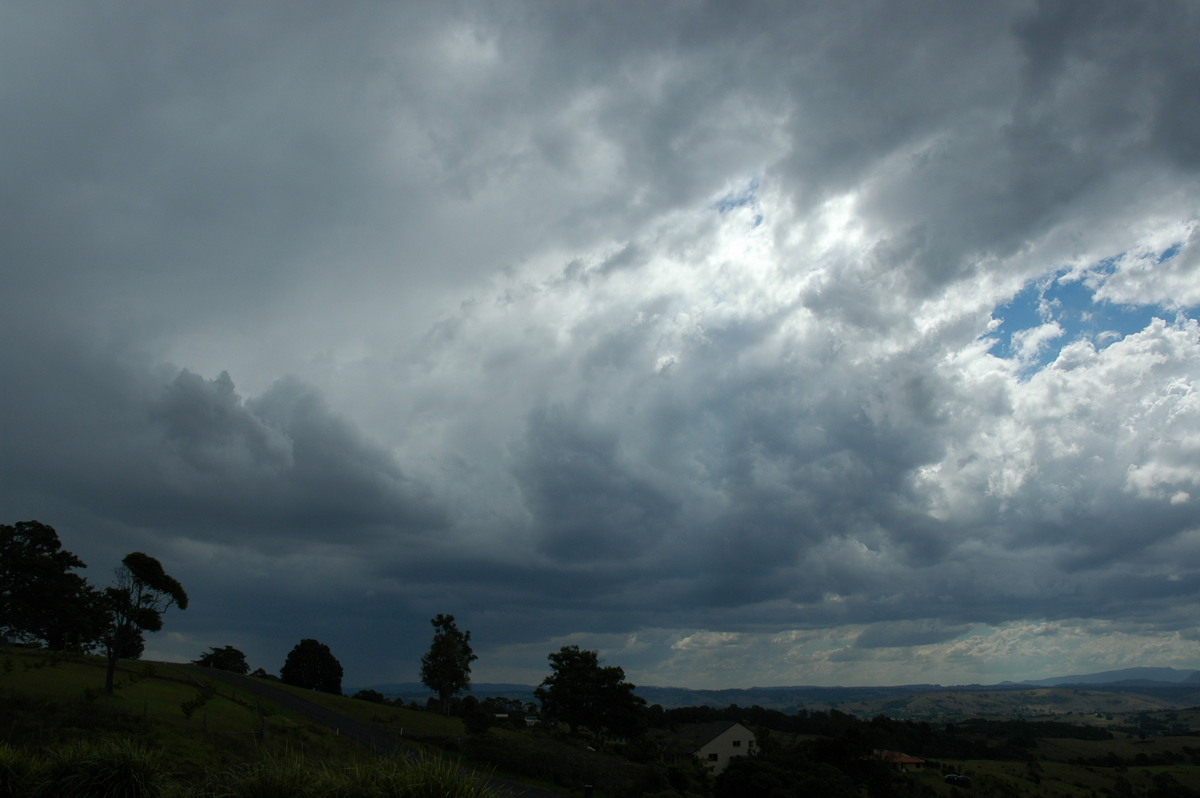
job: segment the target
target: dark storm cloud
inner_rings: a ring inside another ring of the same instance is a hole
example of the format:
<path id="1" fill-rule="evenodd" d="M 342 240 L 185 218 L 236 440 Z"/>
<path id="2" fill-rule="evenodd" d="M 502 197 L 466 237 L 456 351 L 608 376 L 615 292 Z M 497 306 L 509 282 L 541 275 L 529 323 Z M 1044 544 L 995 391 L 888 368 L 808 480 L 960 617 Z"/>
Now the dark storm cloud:
<path id="1" fill-rule="evenodd" d="M 1200 164 L 1193 131 L 1200 114 L 1200 105 L 1192 88 L 1200 74 L 1200 60 L 1189 36 L 1198 22 L 1197 9 L 1189 5 L 1147 5 L 1106 2 L 1086 5 L 1060 1 L 1039 3 L 1035 13 L 1020 21 L 1014 30 L 1027 60 L 1025 95 L 1017 113 L 1018 121 L 1060 141 L 1062 154 L 1104 161 L 1106 166 L 1135 150 L 1165 156 L 1173 166 L 1194 169 Z"/>
<path id="2" fill-rule="evenodd" d="M 570 562 L 603 562 L 615 559 L 623 561 L 635 560 L 656 543 L 661 530 L 673 522 L 673 502 L 648 481 L 629 473 L 617 457 L 615 437 L 590 432 L 577 422 L 573 424 L 556 410 L 543 410 L 531 415 L 526 442 L 528 448 L 516 470 L 535 527 L 541 535 L 541 549 L 553 559 Z"/>
<path id="3" fill-rule="evenodd" d="M 383 532 L 417 534 L 433 530 L 445 524 L 440 512 L 421 496 L 420 488 L 407 480 L 386 452 L 367 443 L 349 423 L 330 414 L 320 397 L 296 380 L 281 381 L 250 403 L 241 401 L 228 374 L 223 373 L 209 382 L 184 370 L 150 407 L 150 416 L 162 428 L 164 482 L 179 513 L 178 524 L 210 514 L 225 518 L 230 528 L 197 530 L 206 538 L 244 535 L 248 528 L 258 525 L 251 540 L 293 539 L 309 534 L 350 546 Z"/>
<path id="4" fill-rule="evenodd" d="M 44 338 L 35 346 L 6 348 L 5 364 L 23 378 L 5 391 L 13 407 L 23 407 L 20 424 L 9 414 L 6 429 L 5 482 L 25 507 L 36 508 L 51 490 L 70 503 L 127 524 L 159 527 L 166 536 L 182 535 L 240 545 L 268 545 L 313 535 L 328 536 L 334 528 L 345 545 L 383 533 L 421 535 L 444 525 L 444 516 L 420 486 L 406 478 L 387 453 L 365 441 L 348 422 L 333 415 L 313 391 L 293 380 L 284 380 L 250 403 L 243 403 L 227 373 L 208 381 L 185 370 L 172 379 L 165 368 L 147 372 L 107 351 L 61 344 L 52 348 Z"/>

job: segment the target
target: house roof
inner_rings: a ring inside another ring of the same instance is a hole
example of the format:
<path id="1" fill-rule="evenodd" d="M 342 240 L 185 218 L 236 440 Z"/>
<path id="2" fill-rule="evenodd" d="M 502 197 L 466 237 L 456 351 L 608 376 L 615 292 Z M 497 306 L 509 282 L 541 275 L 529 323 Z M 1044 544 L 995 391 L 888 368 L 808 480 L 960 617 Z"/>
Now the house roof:
<path id="1" fill-rule="evenodd" d="M 689 751 L 695 751 L 731 728 L 743 725 L 736 721 L 713 721 L 709 722 L 685 725 L 679 727 L 672 736 L 676 740 Z"/>
<path id="2" fill-rule="evenodd" d="M 877 750 L 873 753 L 879 758 L 894 764 L 924 764 L 926 760 L 900 752 L 885 750 Z"/>

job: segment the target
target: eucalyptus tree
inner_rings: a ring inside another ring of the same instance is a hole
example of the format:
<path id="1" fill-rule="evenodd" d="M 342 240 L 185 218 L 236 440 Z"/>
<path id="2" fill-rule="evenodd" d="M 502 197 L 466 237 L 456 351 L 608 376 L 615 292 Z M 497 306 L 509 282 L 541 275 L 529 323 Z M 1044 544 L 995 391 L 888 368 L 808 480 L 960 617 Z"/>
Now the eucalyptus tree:
<path id="1" fill-rule="evenodd" d="M 452 615 L 439 614 L 430 621 L 436 631 L 429 650 L 421 659 L 421 682 L 438 694 L 440 708 L 443 714 L 448 714 L 450 699 L 459 692 L 470 687 L 470 664 L 477 659 L 470 645 L 471 632 L 459 630 Z"/>
<path id="2" fill-rule="evenodd" d="M 162 628 L 164 612 L 173 606 L 186 610 L 189 598 L 178 580 L 166 573 L 158 560 L 141 552 L 131 552 L 122 561 L 122 565 L 116 569 L 116 584 L 104 590 L 104 604 L 109 618 L 104 640 L 108 659 L 105 688 L 110 694 L 113 690 L 115 669 L 122 652 L 137 648 L 143 631 L 155 632 Z"/>

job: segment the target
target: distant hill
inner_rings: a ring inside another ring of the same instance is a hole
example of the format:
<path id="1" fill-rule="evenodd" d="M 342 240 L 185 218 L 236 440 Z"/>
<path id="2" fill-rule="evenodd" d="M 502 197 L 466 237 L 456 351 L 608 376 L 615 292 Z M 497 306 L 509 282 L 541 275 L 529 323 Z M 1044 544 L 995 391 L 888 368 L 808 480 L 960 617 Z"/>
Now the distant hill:
<path id="1" fill-rule="evenodd" d="M 1053 686 L 1073 684 L 1086 684 L 1090 685 L 1123 683 L 1150 686 L 1163 683 L 1174 684 L 1200 682 L 1200 671 L 1192 670 L 1180 670 L 1168 667 L 1135 667 L 1087 674 L 1064 676 L 1032 680 L 1027 680 L 1021 683 L 1026 685 Z"/>
<path id="2" fill-rule="evenodd" d="M 1138 712 L 1200 705 L 1200 671 L 1169 668 L 1141 667 L 999 684 L 946 686 L 935 684 L 842 687 L 784 686 L 703 690 L 677 687 L 639 686 L 634 691 L 650 705 L 657 704 L 667 709 L 691 706 L 723 708 L 733 705 L 745 707 L 757 706 L 787 713 L 837 710 L 864 718 L 880 714 L 895 718 L 1022 717 L 1078 712 Z M 495 696 L 534 702 L 534 686 L 502 683 L 473 683 L 470 693 L 480 699 Z M 435 694 L 421 683 L 391 683 L 369 687 L 391 698 L 423 704 Z M 347 696 L 361 688 L 347 688 Z"/>
<path id="3" fill-rule="evenodd" d="M 343 688 L 344 694 L 351 696 L 359 690 L 366 689 L 374 690 L 391 699 L 400 698 L 407 702 L 415 701 L 422 704 L 429 698 L 436 697 L 436 693 L 417 681 L 407 683 L 390 683 L 373 685 L 362 687 Z M 481 698 L 497 696 L 518 699 L 524 702 L 534 700 L 534 686 L 500 683 L 474 683 L 466 694 Z"/>

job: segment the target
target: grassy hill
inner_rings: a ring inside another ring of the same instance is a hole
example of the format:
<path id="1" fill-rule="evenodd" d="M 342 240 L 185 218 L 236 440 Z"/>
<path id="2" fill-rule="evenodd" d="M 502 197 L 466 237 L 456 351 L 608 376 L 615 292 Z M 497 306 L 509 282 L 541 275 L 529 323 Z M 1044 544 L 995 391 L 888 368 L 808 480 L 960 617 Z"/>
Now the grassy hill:
<path id="1" fill-rule="evenodd" d="M 37 650 L 0 648 L 0 796 L 33 794 L 32 783 L 41 783 L 39 795 L 165 795 L 186 798 L 247 795 L 399 795 L 418 794 L 403 785 L 453 784 L 453 790 L 435 794 L 488 796 L 498 794 L 485 780 L 457 766 L 446 757 L 433 756 L 434 749 L 414 741 L 417 758 L 379 758 L 346 735 L 279 701 L 269 700 L 184 665 L 125 661 L 119 668 L 115 693 L 103 692 L 105 662 L 99 657 L 63 655 Z M 272 684 L 307 701 L 334 708 L 338 716 L 426 739 L 463 734 L 458 720 Z M 96 791 L 79 781 L 84 770 L 101 780 L 125 779 L 146 788 L 123 792 Z M 66 784 L 60 789 L 45 786 L 54 778 Z"/>
<path id="2" fill-rule="evenodd" d="M 646 794 L 641 785 L 662 781 L 649 765 L 633 763 L 616 754 L 591 751 L 583 744 L 540 729 L 492 728 L 485 735 L 467 736 L 461 720 L 387 704 L 379 704 L 177 664 L 122 661 L 112 696 L 103 691 L 105 662 L 99 657 L 57 654 L 40 650 L 9 648 L 0 651 L 0 798 L 32 794 L 6 788 L 7 776 L 33 763 L 44 777 L 63 756 L 79 762 L 99 757 L 108 771 L 151 771 L 165 787 L 157 792 L 94 793 L 98 795 L 165 795 L 169 798 L 318 798 L 371 798 L 375 796 L 527 796 L 582 795 L 589 784 L 595 797 Z M 75 798 L 89 794 L 76 788 L 60 793 Z M 257 694 L 264 686 L 275 698 Z"/>

